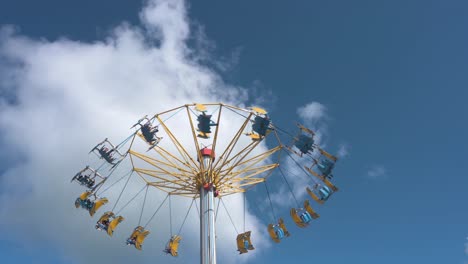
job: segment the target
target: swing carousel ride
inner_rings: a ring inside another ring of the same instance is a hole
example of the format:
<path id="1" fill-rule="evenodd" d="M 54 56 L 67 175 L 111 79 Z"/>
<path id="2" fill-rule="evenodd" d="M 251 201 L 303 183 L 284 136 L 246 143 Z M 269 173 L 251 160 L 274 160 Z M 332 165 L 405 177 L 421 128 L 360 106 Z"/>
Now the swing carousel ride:
<path id="1" fill-rule="evenodd" d="M 130 136 L 117 145 L 112 144 L 107 138 L 91 149 L 98 162 L 96 166 L 87 165 L 70 180 L 86 189 L 75 201 L 76 208 L 82 208 L 92 216 L 110 201 L 102 194 L 126 178 L 125 184 L 116 200 L 112 210 L 104 212 L 95 225 L 95 229 L 105 231 L 110 237 L 117 230 L 120 223 L 126 219 L 118 214 L 146 189 L 139 222 L 126 240 L 126 244 L 141 251 L 145 240 L 151 232 L 146 228 L 166 201 L 171 205 L 171 196 L 183 196 L 193 199 L 178 234 L 173 235 L 171 222 L 171 235 L 163 252 L 173 256 L 178 256 L 178 248 L 182 238 L 180 232 L 195 200 L 199 200 L 201 264 L 216 263 L 215 230 L 215 212 L 221 203 L 229 214 L 222 197 L 230 195 L 243 195 L 245 205 L 245 193 L 256 185 L 264 184 L 272 212 L 273 207 L 267 182 L 277 174 L 281 175 L 296 203 L 290 210 L 291 220 L 300 228 L 305 228 L 315 219 L 319 218 L 319 214 L 313 209 L 309 199 L 299 203 L 288 180 L 299 171 L 310 183 L 305 192 L 318 204 L 324 204 L 338 189 L 332 182 L 332 172 L 337 158 L 318 146 L 315 132 L 298 123 L 294 133 L 288 132 L 275 125 L 270 118 L 266 110 L 258 107 L 242 108 L 220 103 L 210 104 L 187 104 L 155 115 L 151 117 L 146 116 L 137 121 L 132 127 L 133 131 Z M 167 194 L 145 226 L 140 224 L 146 201 L 146 197 L 150 188 Z M 267 224 L 268 233 L 272 240 L 277 243 L 289 236 L 287 219 L 278 218 L 273 214 L 273 221 Z M 143 188 L 118 212 L 113 212 L 121 197 L 126 191 L 130 178 L 134 175 L 138 175 L 144 184 Z M 241 254 L 254 250 L 250 231 L 239 233 L 236 228 L 237 251 Z M 130 169 L 119 169 L 127 162 Z M 219 201 L 215 211 L 215 200 Z"/>

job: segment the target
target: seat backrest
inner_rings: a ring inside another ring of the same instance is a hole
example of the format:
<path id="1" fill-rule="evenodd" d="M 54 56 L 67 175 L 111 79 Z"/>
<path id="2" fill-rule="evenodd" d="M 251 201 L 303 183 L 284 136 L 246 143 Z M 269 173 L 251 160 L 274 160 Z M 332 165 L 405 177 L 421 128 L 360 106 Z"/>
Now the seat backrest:
<path id="1" fill-rule="evenodd" d="M 311 221 L 312 217 L 311 216 L 308 212 L 303 212 L 300 216 L 301 219 L 303 223 L 307 223 Z"/>
<path id="2" fill-rule="evenodd" d="M 278 239 L 282 239 L 284 237 L 284 233 L 283 229 L 282 229 L 278 227 L 275 228 L 275 232 L 276 234 Z"/>

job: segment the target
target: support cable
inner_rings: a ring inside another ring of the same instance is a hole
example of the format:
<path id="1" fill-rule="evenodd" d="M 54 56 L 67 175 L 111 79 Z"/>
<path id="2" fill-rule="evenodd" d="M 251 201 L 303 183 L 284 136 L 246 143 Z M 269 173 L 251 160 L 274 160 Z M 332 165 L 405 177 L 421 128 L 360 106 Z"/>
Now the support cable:
<path id="1" fill-rule="evenodd" d="M 276 214 L 275 214 L 271 198 L 269 192 L 267 185 L 267 181 L 263 182 L 265 183 L 265 187 L 267 192 L 268 197 L 272 211 L 273 216 L 274 220 L 275 223 L 277 219 L 276 217 Z"/>
<path id="2" fill-rule="evenodd" d="M 133 170 L 130 171 L 130 172 L 126 174 L 118 180 L 102 191 L 99 195 L 101 195 L 112 187 L 126 177 L 133 173 Z"/>
<path id="3" fill-rule="evenodd" d="M 112 170 L 106 178 L 106 181 L 109 177 L 110 179 L 110 177 L 116 169 L 116 167 L 112 168 Z M 104 184 L 100 185 L 95 191 L 96 194 L 100 189 L 101 189 Z M 98 170 L 95 171 L 98 172 Z"/>
<path id="4" fill-rule="evenodd" d="M 177 114 L 185 108 L 183 107 L 179 107 L 181 108 L 167 118 L 162 121 L 165 122 Z M 158 125 L 159 127 L 159 124 Z"/>
<path id="5" fill-rule="evenodd" d="M 196 209 L 199 217 L 200 217 L 200 213 L 197 203 L 195 203 Z M 195 197 L 194 199 L 196 199 Z"/>
<path id="6" fill-rule="evenodd" d="M 118 203 L 121 197 L 127 186 L 130 179 L 133 174 L 134 173 L 131 173 L 128 178 L 122 190 L 119 195 L 117 200 L 116 201 L 116 202 L 113 207 L 111 211 L 115 211 L 114 210 Z M 108 187 L 106 190 L 109 189 Z"/>
<path id="7" fill-rule="evenodd" d="M 262 212 L 264 211 L 260 209 L 258 205 L 260 203 L 254 202 L 252 203 L 255 210 L 259 216 L 263 216 L 261 217 L 259 217 L 261 221 L 265 223 L 265 222 L 267 223 L 268 221 L 265 221 L 264 216 L 266 215 Z M 247 194 L 247 193 L 248 192 L 244 193 Z"/>
<path id="8" fill-rule="evenodd" d="M 193 199 L 191 204 L 186 214 L 182 224 L 177 234 L 178 235 L 180 235 L 181 232 L 187 218 L 192 207 L 195 200 L 196 199 Z"/>
<path id="9" fill-rule="evenodd" d="M 127 202 L 128 203 L 124 205 L 116 214 L 117 215 L 127 206 L 143 191 L 146 186 L 146 184 L 132 199 Z"/>
<path id="10" fill-rule="evenodd" d="M 239 234 L 239 233 L 236 227 L 235 226 L 233 221 L 229 213 L 229 212 L 226 207 L 223 200 L 221 199 L 223 198 L 220 198 L 221 204 L 222 202 L 224 209 L 225 207 L 225 211 L 226 211 L 233 226 L 237 234 Z"/>
<path id="11" fill-rule="evenodd" d="M 146 185 L 146 190 L 143 203 L 139 219 L 138 226 L 140 226 L 143 213 L 146 201 L 148 191 L 149 187 L 149 185 Z"/>
<path id="12" fill-rule="evenodd" d="M 101 165 L 95 170 L 98 171 L 105 165 L 109 163 L 107 161 L 103 161 Z"/>
<path id="13" fill-rule="evenodd" d="M 288 155 L 295 163 L 306 175 L 312 179 L 315 184 L 317 184 L 317 180 L 305 170 L 301 164 L 294 159 L 288 151 L 285 152 L 288 154 Z"/>
<path id="14" fill-rule="evenodd" d="M 137 132 L 135 132 L 133 133 L 123 141 L 116 146 L 115 149 L 118 150 L 125 144 L 126 144 L 128 140 L 129 140 L 133 137 L 134 137 Z"/>
<path id="15" fill-rule="evenodd" d="M 243 208 L 244 208 L 243 221 L 244 233 L 246 229 L 245 226 L 246 208 L 246 196 L 244 192 L 243 196 L 244 200 L 243 198 Z"/>
<path id="16" fill-rule="evenodd" d="M 281 166 L 279 166 L 279 168 L 280 172 L 288 187 L 295 201 L 297 206 L 298 206 L 299 209 L 300 205 L 290 185 L 286 178 L 284 173 L 281 168 Z"/>
<path id="17" fill-rule="evenodd" d="M 146 229 L 146 227 L 152 220 L 160 209 L 162 207 L 169 196 L 169 193 L 160 205 L 152 216 L 146 224 L 145 223 L 144 229 Z"/>
<path id="18" fill-rule="evenodd" d="M 287 131 L 276 126 L 275 127 L 276 129 L 281 132 L 284 133 L 289 136 L 293 138 L 297 137 L 294 135 L 293 135 Z"/>
<path id="19" fill-rule="evenodd" d="M 219 209 L 218 211 L 220 205 L 221 199 L 221 197 L 218 201 L 218 205 L 215 212 L 215 221 L 216 223 L 218 213 Z"/>
<path id="20" fill-rule="evenodd" d="M 172 231 L 172 211 L 171 200 L 171 196 L 169 193 L 169 209 L 170 213 L 169 211 L 170 219 L 170 236 L 172 237 L 173 232 Z"/>
<path id="21" fill-rule="evenodd" d="M 235 111 L 229 107 L 226 107 L 227 109 L 236 114 L 246 119 L 248 118 L 248 116 L 240 114 L 239 112 Z"/>

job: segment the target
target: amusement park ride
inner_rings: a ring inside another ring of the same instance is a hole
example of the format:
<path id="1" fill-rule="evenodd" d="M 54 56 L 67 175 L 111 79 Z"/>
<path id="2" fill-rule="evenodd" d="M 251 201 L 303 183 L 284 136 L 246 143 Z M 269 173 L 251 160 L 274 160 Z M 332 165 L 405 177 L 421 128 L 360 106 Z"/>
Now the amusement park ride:
<path id="1" fill-rule="evenodd" d="M 272 211 L 273 207 L 266 181 L 278 170 L 285 181 L 296 203 L 290 211 L 291 218 L 298 227 L 305 228 L 315 219 L 319 218 L 319 214 L 313 209 L 308 199 L 299 204 L 287 180 L 289 173 L 284 161 L 290 159 L 300 171 L 310 179 L 311 185 L 305 189 L 312 199 L 319 204 L 325 203 L 338 188 L 331 182 L 333 177 L 332 172 L 337 159 L 317 145 L 314 132 L 300 124 L 296 133 L 292 134 L 273 124 L 266 110 L 256 107 L 246 109 L 220 103 L 209 104 L 187 104 L 155 115 L 151 117 L 145 116 L 132 126 L 133 133 L 119 145 L 113 145 L 107 138 L 90 150 L 100 159 L 100 166 L 96 168 L 87 166 L 76 174 L 71 180 L 88 189 L 75 200 L 75 206 L 85 209 L 92 216 L 103 206 L 110 201 L 101 195 L 116 183 L 110 184 L 110 180 L 124 160 L 131 162 L 131 171 L 124 175 L 120 180 L 127 178 L 127 182 L 116 200 L 115 206 L 127 187 L 128 181 L 133 174 L 138 174 L 146 184 L 137 195 L 146 189 L 142 212 L 149 187 L 154 187 L 168 194 L 146 225 L 137 225 L 125 242 L 140 251 L 150 231 L 145 228 L 166 201 L 173 195 L 189 197 L 193 199 L 189 211 L 195 199 L 199 199 L 200 209 L 200 258 L 202 264 L 216 263 L 215 230 L 215 201 L 224 203 L 222 198 L 228 195 L 244 193 L 256 185 L 264 182 Z M 105 212 L 96 223 L 96 229 L 105 231 L 111 237 L 125 217 L 114 212 L 115 205 L 112 210 Z M 275 220 L 267 226 L 268 233 L 273 241 L 277 243 L 290 236 L 285 220 L 273 215 Z M 252 231 L 238 233 L 236 240 L 239 254 L 243 254 L 255 249 L 251 239 Z M 181 235 L 171 235 L 163 252 L 177 257 Z M 100 191 L 102 187 L 108 185 L 105 191 Z"/>

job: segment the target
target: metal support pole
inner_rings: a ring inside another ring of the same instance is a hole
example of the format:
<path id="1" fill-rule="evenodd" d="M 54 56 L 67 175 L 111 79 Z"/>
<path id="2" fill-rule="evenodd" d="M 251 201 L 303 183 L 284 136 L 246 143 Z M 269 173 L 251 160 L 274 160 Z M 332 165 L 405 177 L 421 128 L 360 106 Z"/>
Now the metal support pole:
<path id="1" fill-rule="evenodd" d="M 206 171 L 203 181 L 205 183 L 200 189 L 200 211 L 201 209 L 200 218 L 200 242 L 201 264 L 216 264 L 216 247 L 215 245 L 216 241 L 215 230 L 214 191 L 212 183 L 212 178 L 208 169 L 209 164 L 211 159 L 214 159 L 211 150 L 203 149 L 202 152 L 202 158 L 204 167 Z"/>

